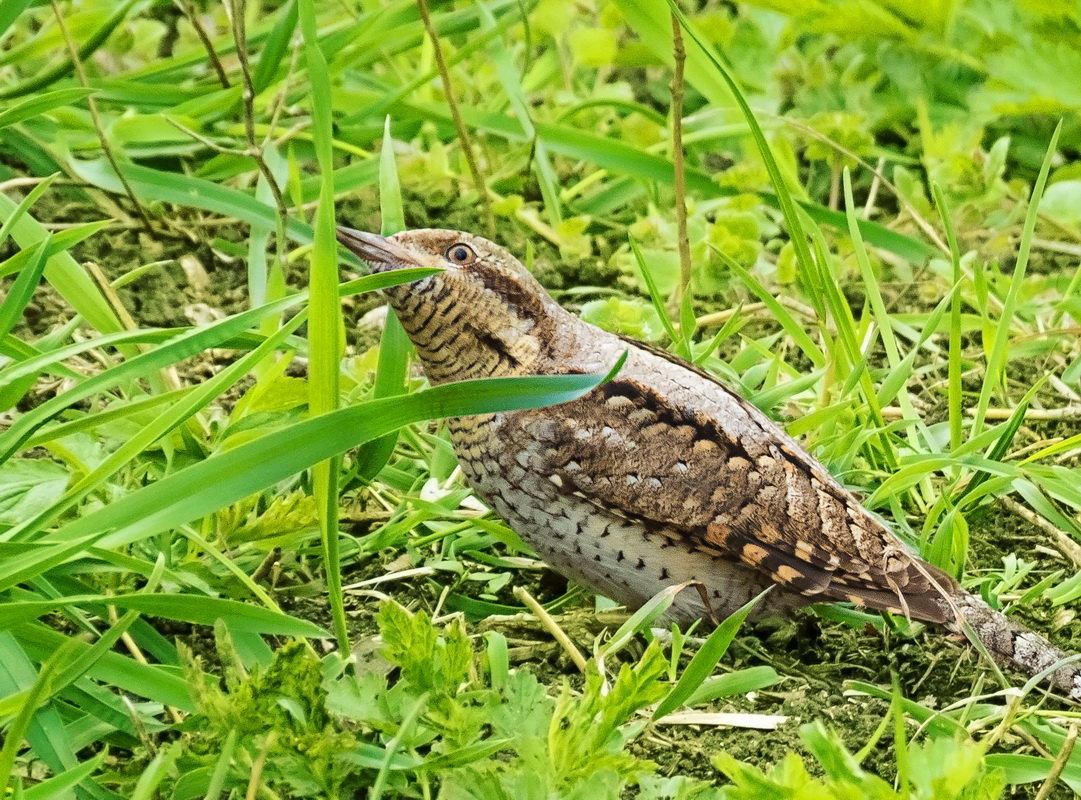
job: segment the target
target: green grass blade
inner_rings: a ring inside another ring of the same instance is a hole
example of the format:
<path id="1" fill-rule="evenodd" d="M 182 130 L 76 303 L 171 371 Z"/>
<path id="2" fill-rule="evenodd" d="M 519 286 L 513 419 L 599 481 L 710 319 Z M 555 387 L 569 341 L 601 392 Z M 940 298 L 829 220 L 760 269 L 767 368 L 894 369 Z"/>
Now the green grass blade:
<path id="1" fill-rule="evenodd" d="M 127 360 L 118 365 L 87 379 L 65 392 L 45 402 L 18 418 L 0 438 L 0 463 L 11 457 L 26 440 L 42 425 L 57 414 L 79 401 L 126 381 L 151 374 L 162 368 L 216 346 L 253 326 L 266 316 L 298 304 L 304 298 L 293 296 L 259 308 L 249 310 L 204 327 L 182 333 L 156 349 Z M 138 332 L 132 334 L 116 334 L 120 336 L 138 337 Z"/>
<path id="2" fill-rule="evenodd" d="M 652 269 L 641 250 L 636 240 L 632 237 L 628 237 L 629 242 L 640 273 L 646 285 L 650 300 L 670 340 L 673 350 L 682 357 L 689 360 L 691 356 L 689 343 L 682 329 L 677 330 L 670 318 L 661 293 L 657 285 Z"/>
<path id="3" fill-rule="evenodd" d="M 298 12 L 296 0 L 288 0 L 278 12 L 274 26 L 266 38 L 252 77 L 256 93 L 262 92 L 270 87 L 291 45 L 291 41 L 297 24 Z"/>
<path id="4" fill-rule="evenodd" d="M 313 415 L 325 415 L 339 406 L 339 374 L 343 335 L 340 302 L 337 289 L 337 244 L 335 235 L 332 101 L 326 59 L 320 45 L 314 0 L 298 0 L 298 12 L 304 47 L 304 59 L 310 84 L 310 97 L 315 149 L 320 173 L 320 190 L 310 262 L 309 383 L 309 407 Z M 339 653 L 349 653 L 349 642 L 342 593 L 338 521 L 338 453 L 331 453 L 328 460 L 312 465 L 313 492 L 318 510 L 325 562 L 324 566 Z"/>
<path id="5" fill-rule="evenodd" d="M 1060 120 L 1051 138 L 1038 176 L 1032 191 L 1020 240 L 1017 259 L 995 333 L 991 350 L 987 357 L 985 378 L 982 384 L 976 408 L 970 436 L 978 435 L 983 429 L 986 415 L 992 396 L 1003 380 L 1003 372 L 1009 356 L 1009 338 L 1027 267 L 1040 203 L 1056 151 L 1062 124 Z"/>
<path id="6" fill-rule="evenodd" d="M 779 681 L 781 677 L 774 668 L 768 666 L 747 667 L 731 673 L 708 678 L 681 704 L 691 708 L 721 698 L 745 694 L 770 686 Z"/>
<path id="7" fill-rule="evenodd" d="M 50 258 L 72 248 L 79 243 L 101 231 L 111 223 L 107 220 L 87 223 L 56 233 L 51 233 L 45 250 L 46 258 Z M 33 246 L 19 252 L 0 264 L 0 278 L 22 270 L 31 257 Z"/>
<path id="8" fill-rule="evenodd" d="M 195 707 L 188 687 L 179 668 L 139 663 L 132 658 L 121 655 L 117 652 L 107 652 L 91 666 L 87 673 L 88 678 L 118 688 L 123 691 L 186 711 L 194 711 Z M 79 639 L 72 639 L 40 623 L 28 623 L 13 629 L 12 634 L 30 657 L 43 661 L 68 641 L 75 641 L 75 659 L 93 646 Z M 0 634 L 1 641 L 8 634 Z"/>
<path id="9" fill-rule="evenodd" d="M 39 707 L 48 697 L 50 684 L 54 675 L 71 653 L 71 646 L 59 650 L 42 665 L 32 685 L 25 696 L 22 707 L 6 731 L 4 743 L 0 753 L 0 792 L 10 788 L 10 780 L 16 757 L 22 745 L 33 718 Z"/>
<path id="10" fill-rule="evenodd" d="M 99 331 L 106 333 L 122 330 L 123 326 L 101 291 L 84 270 L 68 253 L 64 252 L 51 257 L 45 269 L 45 278 L 78 313 Z M 0 193 L 0 216 L 6 220 L 20 215 L 10 227 L 11 235 L 22 249 L 28 249 L 48 236 L 48 231 L 7 196 Z"/>
<path id="11" fill-rule="evenodd" d="M 93 89 L 74 87 L 49 92 L 31 97 L 14 104 L 0 113 L 0 128 L 16 124 L 53 109 L 63 107 L 74 103 L 93 93 Z"/>
<path id="12" fill-rule="evenodd" d="M 931 188 L 937 210 L 943 225 L 950 254 L 953 291 L 950 308 L 948 359 L 948 398 L 947 403 L 950 432 L 950 447 L 954 450 L 960 447 L 963 441 L 963 394 L 962 379 L 963 365 L 962 361 L 961 298 L 960 286 L 962 279 L 961 254 L 952 215 L 944 193 L 938 184 L 934 183 Z"/>
<path id="13" fill-rule="evenodd" d="M 372 397 L 378 398 L 399 395 L 405 391 L 411 345 L 402 325 L 393 311 L 388 308 L 380 343 L 379 355 Z M 393 149 L 389 115 L 385 120 L 383 142 L 380 157 L 380 183 L 381 235 L 388 236 L 405 229 L 405 220 L 399 179 Z M 371 479 L 384 467 L 392 455 L 399 436 L 395 432 L 365 445 L 357 454 L 356 473 L 362 479 Z"/>
<path id="14" fill-rule="evenodd" d="M 441 271 L 439 268 L 429 267 L 412 267 L 364 276 L 340 284 L 338 290 L 341 297 L 372 291 L 418 280 Z"/>
<path id="15" fill-rule="evenodd" d="M 279 348 L 284 340 L 306 320 L 307 314 L 302 311 L 256 348 L 189 392 L 172 404 L 153 420 L 135 433 L 69 488 L 60 499 L 28 520 L 21 522 L 4 533 L 5 541 L 17 541 L 38 531 L 93 491 L 105 488 L 106 481 L 148 447 L 171 431 L 183 424 Z"/>
<path id="16" fill-rule="evenodd" d="M 68 795 L 70 789 L 80 785 L 100 768 L 105 761 L 107 754 L 103 752 L 88 759 L 77 766 L 24 790 L 23 795 L 24 800 L 54 800 Z"/>
<path id="17" fill-rule="evenodd" d="M 20 319 L 34 292 L 41 280 L 47 260 L 47 251 L 52 237 L 46 237 L 31 248 L 29 262 L 23 267 L 18 276 L 13 282 L 0 306 L 0 337 L 6 336 Z"/>
<path id="18" fill-rule="evenodd" d="M 825 355 L 800 324 L 755 277 L 724 252 L 713 247 L 714 251 L 747 287 L 770 311 L 816 368 L 822 368 L 826 362 Z"/>
<path id="19" fill-rule="evenodd" d="M 0 629 L 7 630 L 37 618 L 58 608 L 71 605 L 102 604 L 167 619 L 194 624 L 213 626 L 219 619 L 240 631 L 272 635 L 325 638 L 329 634 L 314 623 L 252 604 L 221 598 L 188 594 L 160 594 L 138 593 L 123 595 L 74 595 L 55 600 L 15 601 L 4 603 L 0 611 Z"/>
<path id="20" fill-rule="evenodd" d="M 570 401 L 586 393 L 607 378 L 596 375 L 567 375 L 477 380 L 440 385 L 408 396 L 374 400 L 314 417 L 209 458 L 166 477 L 70 523 L 49 536 L 50 547 L 26 555 L 17 562 L 0 563 L 0 589 L 9 588 L 60 562 L 92 543 L 107 542 L 111 545 L 136 540 L 194 520 L 308 469 L 312 465 L 411 422 L 429 419 L 543 406 Z"/>
<path id="21" fill-rule="evenodd" d="M 209 180 L 181 173 L 169 172 L 135 164 L 121 164 L 121 171 L 138 197 L 144 202 L 155 201 L 200 209 L 253 224 L 274 227 L 277 223 L 278 212 L 276 208 L 257 199 L 250 193 L 215 183 Z M 92 185 L 116 193 L 123 192 L 123 186 L 104 159 L 92 160 L 70 160 L 67 165 L 78 177 Z M 312 243 L 312 228 L 297 219 L 289 218 L 286 222 L 286 230 L 290 237 L 302 244 Z M 0 214 L 5 212 L 0 204 Z"/>
<path id="22" fill-rule="evenodd" d="M 3 223 L 0 227 L 0 245 L 4 244 L 10 234 L 12 226 L 18 222 L 23 216 L 40 198 L 51 186 L 60 173 L 53 173 L 42 180 L 28 192 L 24 198 L 11 210 L 4 214 Z"/>
<path id="23" fill-rule="evenodd" d="M 724 620 L 710 635 L 706 641 L 695 654 L 674 687 L 659 703 L 652 715 L 652 719 L 656 720 L 670 713 L 688 700 L 712 673 L 732 642 L 746 618 L 770 589 L 767 589 L 754 598 Z"/>

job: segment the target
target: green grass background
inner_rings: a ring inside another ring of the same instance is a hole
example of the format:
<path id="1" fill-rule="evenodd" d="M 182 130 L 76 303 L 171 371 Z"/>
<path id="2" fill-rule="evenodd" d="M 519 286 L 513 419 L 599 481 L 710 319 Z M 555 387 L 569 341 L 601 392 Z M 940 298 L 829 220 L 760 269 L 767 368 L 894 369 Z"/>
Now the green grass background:
<path id="1" fill-rule="evenodd" d="M 1081 165 L 1081 13 L 1071 0 L 978 0 L 797 2 L 455 2 L 6 0 L 0 7 L 0 461 L 0 782 L 14 798 L 571 798 L 1068 797 L 1081 790 L 1080 715 L 1018 675 L 1003 675 L 919 626 L 834 605 L 793 621 L 747 629 L 738 615 L 714 631 L 650 631 L 672 593 L 610 624 L 606 603 L 560 581 L 462 485 L 438 417 L 561 402 L 586 392 L 605 376 L 525 378 L 429 388 L 412 365 L 402 327 L 378 311 L 387 276 L 367 276 L 334 245 L 335 222 L 388 233 L 408 227 L 454 227 L 488 235 L 511 248 L 564 303 L 595 324 L 668 347 L 714 372 L 779 420 L 925 556 L 1056 642 L 1081 650 Z M 673 20 L 686 56 L 673 54 Z"/>

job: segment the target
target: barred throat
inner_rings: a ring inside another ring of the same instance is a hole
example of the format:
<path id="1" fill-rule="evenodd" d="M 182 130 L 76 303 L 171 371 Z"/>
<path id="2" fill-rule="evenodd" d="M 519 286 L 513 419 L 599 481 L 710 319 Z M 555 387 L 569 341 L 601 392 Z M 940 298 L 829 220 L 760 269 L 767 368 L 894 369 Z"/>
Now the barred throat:
<path id="1" fill-rule="evenodd" d="M 534 374 L 543 374 L 553 362 L 552 350 L 556 321 L 545 313 L 527 315 L 475 281 L 455 274 L 444 274 L 384 291 L 415 348 L 427 375 L 432 384 L 471 379 Z"/>

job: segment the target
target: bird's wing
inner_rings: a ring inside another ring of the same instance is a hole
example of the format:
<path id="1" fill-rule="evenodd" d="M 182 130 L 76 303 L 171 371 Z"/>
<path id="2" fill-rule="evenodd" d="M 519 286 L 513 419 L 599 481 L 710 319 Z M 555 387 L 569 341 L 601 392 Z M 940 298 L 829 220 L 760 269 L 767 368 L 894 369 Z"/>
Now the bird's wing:
<path id="1" fill-rule="evenodd" d="M 812 598 L 845 600 L 874 609 L 891 611 L 934 622 L 943 622 L 942 591 L 957 586 L 950 576 L 916 557 L 823 468 L 760 411 L 710 378 L 716 387 L 737 401 L 732 407 L 737 418 L 719 419 L 665 397 L 642 381 L 620 376 L 561 409 L 560 416 L 525 411 L 519 422 L 541 444 L 542 468 L 556 485 L 606 510 L 651 524 L 676 528 L 700 550 L 737 559 L 791 590 Z"/>

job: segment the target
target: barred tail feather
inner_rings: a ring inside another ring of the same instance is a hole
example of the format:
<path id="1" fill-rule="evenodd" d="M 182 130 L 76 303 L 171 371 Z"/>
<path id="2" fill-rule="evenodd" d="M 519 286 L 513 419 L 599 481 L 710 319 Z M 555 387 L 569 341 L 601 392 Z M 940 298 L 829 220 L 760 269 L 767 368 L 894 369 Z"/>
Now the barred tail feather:
<path id="1" fill-rule="evenodd" d="M 947 621 L 944 626 L 951 632 L 964 635 L 964 626 L 961 619 L 968 624 L 992 656 L 1000 662 L 1011 664 L 1032 675 L 1041 673 L 1073 655 L 1056 647 L 1039 635 L 1013 622 L 1002 613 L 993 609 L 977 597 L 966 593 L 958 593 L 941 602 L 947 607 Z M 1056 669 L 1047 676 L 1047 681 L 1075 702 L 1081 702 L 1081 662 L 1074 661 Z"/>

